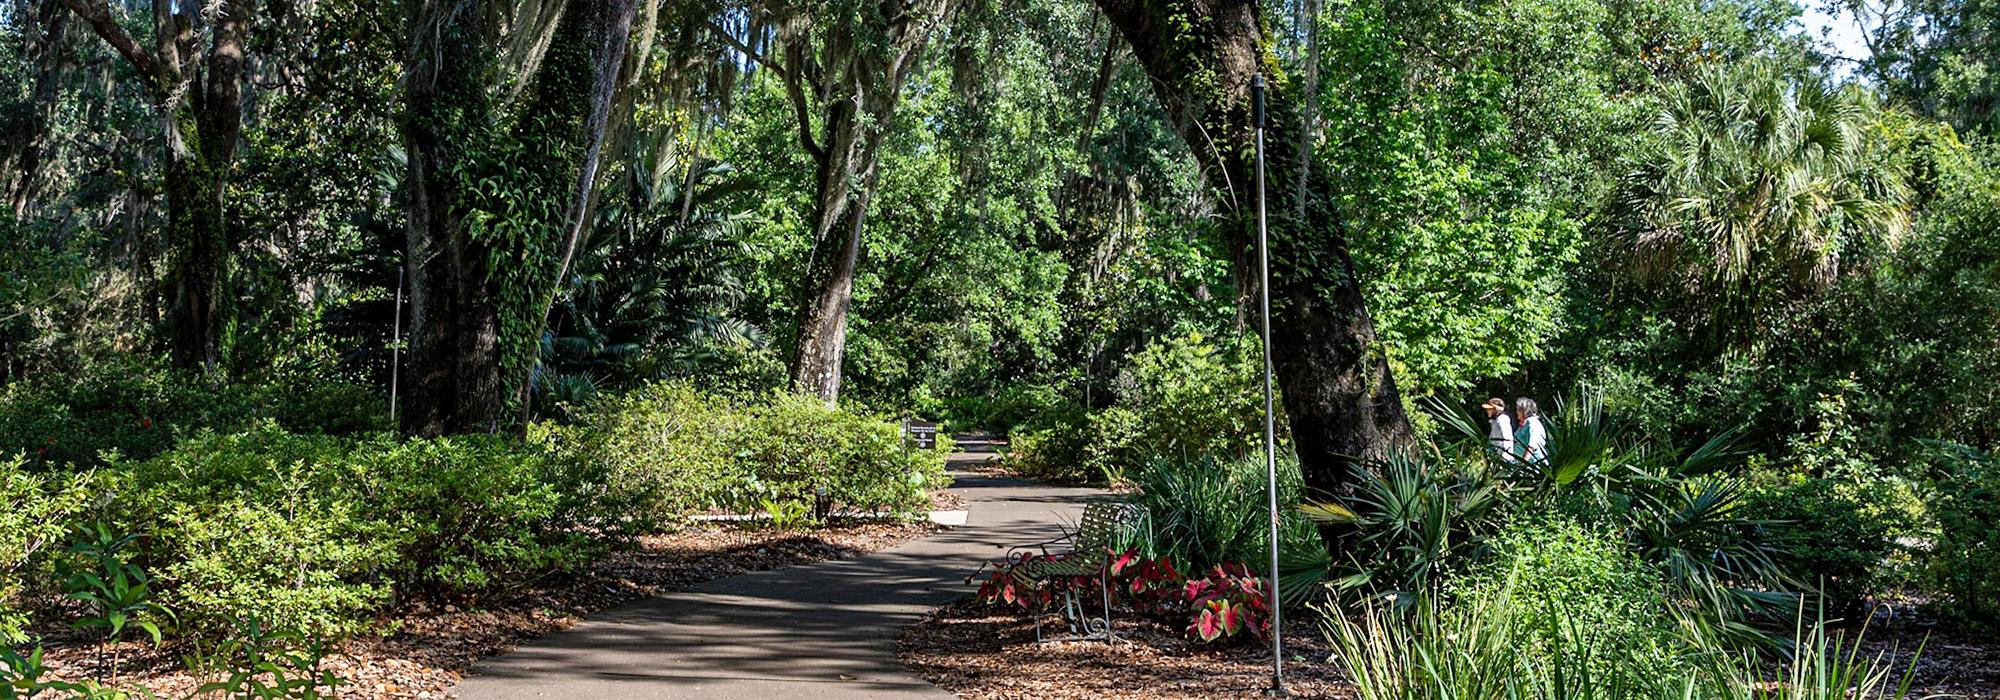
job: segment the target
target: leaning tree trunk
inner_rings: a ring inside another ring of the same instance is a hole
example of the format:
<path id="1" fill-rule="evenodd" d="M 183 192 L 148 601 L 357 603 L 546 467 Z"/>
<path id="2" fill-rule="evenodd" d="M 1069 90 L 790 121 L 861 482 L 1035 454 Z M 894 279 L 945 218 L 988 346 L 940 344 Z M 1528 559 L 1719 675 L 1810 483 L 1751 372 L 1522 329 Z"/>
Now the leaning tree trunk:
<path id="1" fill-rule="evenodd" d="M 1300 175 L 1300 95 L 1271 69 L 1257 0 L 1096 0 L 1099 7 L 1131 44 L 1172 124 L 1193 151 L 1231 224 L 1239 252 L 1255 245 L 1254 135 L 1249 100 L 1251 77 L 1261 71 L 1272 76 L 1266 149 L 1270 201 L 1272 353 L 1293 439 L 1309 490 L 1323 494 L 1343 492 L 1349 484 L 1352 460 L 1381 455 L 1413 439 L 1396 385 L 1376 336 L 1348 250 L 1344 228 L 1331 199 L 1333 183 L 1320 171 Z"/>
<path id="2" fill-rule="evenodd" d="M 793 369 L 793 390 L 837 403 L 841 383 L 848 316 L 861 253 L 867 207 L 874 187 L 882 139 L 880 129 L 858 123 L 851 99 L 836 102 L 827 114 L 830 136 L 825 153 L 818 160 L 813 237 L 815 245 L 808 271 L 811 284 L 801 318 L 800 336 Z"/>

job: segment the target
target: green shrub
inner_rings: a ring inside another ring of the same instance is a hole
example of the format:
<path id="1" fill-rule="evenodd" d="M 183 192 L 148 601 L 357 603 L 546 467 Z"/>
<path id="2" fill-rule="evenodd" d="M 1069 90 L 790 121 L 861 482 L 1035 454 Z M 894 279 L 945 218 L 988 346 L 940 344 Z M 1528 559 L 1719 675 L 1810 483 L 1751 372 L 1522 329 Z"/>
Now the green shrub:
<path id="1" fill-rule="evenodd" d="M 547 445 L 555 452 L 567 455 L 571 461 L 600 464 L 607 472 L 607 489 L 616 497 L 639 503 L 653 518 L 667 518 L 707 509 L 741 482 L 741 473 L 732 466 L 734 455 L 727 442 L 731 433 L 740 427 L 740 417 L 728 401 L 707 395 L 682 382 L 653 383 L 631 392 L 607 395 L 577 411 L 573 425 L 543 423 L 530 427 L 530 440 Z"/>
<path id="2" fill-rule="evenodd" d="M 512 438 L 482 435 L 403 441 L 384 438 L 358 444 L 352 459 L 369 481 L 368 507 L 376 520 L 387 524 L 399 549 L 393 573 L 399 592 L 463 596 L 505 591 L 550 573 L 577 570 L 607 545 L 625 538 L 629 502 L 606 491 L 605 470 L 595 464 L 561 459 Z"/>
<path id="3" fill-rule="evenodd" d="M 571 461 L 604 464 L 607 493 L 642 503 L 654 517 L 669 518 L 718 507 L 739 511 L 756 510 L 761 502 L 813 504 L 821 516 L 836 510 L 912 512 L 927 506 L 929 490 L 944 485 L 943 463 L 951 448 L 946 440 L 932 450 L 905 450 L 896 422 L 837 410 L 815 399 L 781 394 L 757 403 L 740 404 L 711 396 L 682 383 L 660 383 L 602 400 L 578 413 L 579 423 L 567 426 L 541 425 L 534 430 L 534 437 Z"/>
<path id="4" fill-rule="evenodd" d="M 1006 462 L 1013 469 L 1033 478 L 1065 482 L 1122 483 L 1141 471 L 1143 465 L 1165 455 L 1156 453 L 1141 413 L 1122 407 L 1114 407 L 1093 413 L 1072 413 L 1060 419 L 1052 419 L 1047 427 L 1015 434 Z M 1192 453 L 1197 458 L 1206 453 Z M 1183 458 L 1190 456 L 1176 453 Z"/>
<path id="5" fill-rule="evenodd" d="M 1514 634 L 1513 648 L 1523 655 L 1562 660 L 1572 671 L 1607 678 L 1620 673 L 1656 676 L 1672 673 L 1675 641 L 1674 623 L 1663 601 L 1661 576 L 1633 555 L 1615 532 L 1593 530 L 1560 517 L 1531 517 L 1512 522 L 1489 540 L 1490 558 L 1470 575 L 1449 583 L 1461 605 L 1509 610 Z"/>
<path id="6" fill-rule="evenodd" d="M 1931 562 L 1932 579 L 1940 592 L 1950 599 L 1956 612 L 1989 623 L 2000 623 L 2000 465 L 1991 454 L 1956 445 L 1947 445 L 1941 447 L 1937 463 L 1936 496 L 1929 503 L 1938 531 Z"/>
<path id="7" fill-rule="evenodd" d="M 23 589 L 31 583 L 48 581 L 52 578 L 49 555 L 58 550 L 70 532 L 80 525 L 79 517 L 93 501 L 97 484 L 95 474 L 39 474 L 25 471 L 23 458 L 0 457 L 0 647 L 27 641 L 25 630 L 29 616 L 21 609 Z"/>
<path id="8" fill-rule="evenodd" d="M 1151 455 L 1241 457 L 1259 452 L 1263 441 L 1262 353 L 1254 343 L 1238 339 L 1215 341 L 1197 333 L 1184 333 L 1156 342 L 1134 356 L 1129 385 L 1121 394 L 1119 405 L 1136 412 L 1136 423 L 1143 428 L 1144 442 Z"/>
<path id="9" fill-rule="evenodd" d="M 904 449 L 898 425 L 890 421 L 843 412 L 813 397 L 779 395 L 763 405 L 751 407 L 746 423 L 727 438 L 737 468 L 773 500 L 815 503 L 819 516 L 837 509 L 907 513 L 925 509 L 929 490 L 945 485 L 944 458 L 950 452 L 949 440 L 941 440 L 934 450 Z"/>
<path id="10" fill-rule="evenodd" d="M 222 432 L 243 430 L 262 417 L 296 432 L 346 434 L 386 427 L 385 407 L 378 395 L 358 385 L 326 377 L 289 376 L 267 384 L 230 384 L 140 361 L 102 364 L 84 373 L 15 383 L 0 391 L 0 454 L 23 454 L 35 465 L 102 465 L 102 453 L 114 450 L 127 459 L 144 460 L 166 451 L 178 440 L 206 428 Z"/>
<path id="11" fill-rule="evenodd" d="M 1755 491 L 1746 505 L 1749 516 L 1772 521 L 1772 530 L 1780 535 L 1786 552 L 1782 560 L 1792 579 L 1824 596 L 1816 606 L 1835 616 L 1865 615 L 1866 596 L 1884 589 L 1898 577 L 1891 567 L 1901 549 L 1896 538 L 1913 530 L 1918 521 L 1910 506 L 1914 496 L 1901 483 L 1885 481 L 1858 482 L 1811 478 L 1796 473 Z"/>
<path id="12" fill-rule="evenodd" d="M 268 422 L 238 435 L 199 434 L 158 458 L 133 465 L 128 517 L 145 533 L 166 603 L 199 631 L 213 631 L 235 619 L 252 618 L 310 635 L 337 636 L 364 631 L 370 614 L 400 597 L 457 596 L 512 588 L 552 572 L 574 569 L 622 534 L 621 500 L 606 495 L 601 470 L 562 459 L 508 437 L 468 436 L 402 441 L 385 436 L 362 440 L 290 434 Z"/>
<path id="13" fill-rule="evenodd" d="M 1147 556 L 1168 558 L 1185 570 L 1196 571 L 1231 562 L 1264 562 L 1269 558 L 1267 476 L 1262 458 L 1228 459 L 1205 457 L 1188 459 L 1162 459 L 1143 472 L 1137 483 L 1139 490 L 1131 498 L 1146 509 L 1151 540 L 1139 549 Z M 1296 504 L 1302 485 L 1296 460 L 1287 458 L 1279 462 L 1279 502 L 1285 510 L 1280 533 L 1282 551 L 1322 550 L 1318 536 L 1309 521 L 1288 506 Z"/>
<path id="14" fill-rule="evenodd" d="M 1136 478 L 1150 465 L 1164 459 L 1239 458 L 1261 454 L 1262 417 L 1261 359 L 1255 346 L 1247 342 L 1214 343 L 1196 332 L 1160 340 L 1134 356 L 1132 368 L 1122 378 L 1119 404 L 1097 412 L 1058 410 L 1044 415 L 1014 434 L 1007 464 L 1027 476 L 1054 480 L 1114 483 Z"/>
<path id="15" fill-rule="evenodd" d="M 375 480 L 353 462 L 351 445 L 335 437 L 291 435 L 268 423 L 240 435 L 200 434 L 155 459 L 131 466 L 136 491 L 130 498 L 137 532 L 151 533 L 146 544 L 167 604 L 195 631 L 211 631 L 235 617 L 256 617 L 280 626 L 328 636 L 362 632 L 368 614 L 392 599 L 388 575 L 396 563 L 400 535 L 367 502 Z"/>

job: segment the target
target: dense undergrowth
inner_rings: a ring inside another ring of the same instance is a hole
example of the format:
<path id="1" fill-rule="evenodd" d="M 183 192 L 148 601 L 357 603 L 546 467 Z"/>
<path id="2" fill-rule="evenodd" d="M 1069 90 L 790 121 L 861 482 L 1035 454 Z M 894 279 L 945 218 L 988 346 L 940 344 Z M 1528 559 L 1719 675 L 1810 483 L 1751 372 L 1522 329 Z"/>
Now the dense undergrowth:
<path id="1" fill-rule="evenodd" d="M 205 379 L 123 369 L 59 386 L 11 387 L 0 401 L 8 446 L 0 460 L 0 644 L 14 648 L 58 627 L 85 626 L 103 640 L 184 638 L 212 644 L 275 631 L 302 640 L 332 640 L 384 632 L 395 611 L 420 600 L 471 603 L 574 571 L 637 535 L 703 512 L 767 513 L 790 524 L 851 513 L 913 514 L 927 506 L 929 490 L 942 486 L 945 445 L 933 450 L 904 449 L 897 424 L 797 397 L 721 398 L 684 383 L 658 383 L 572 408 L 566 422 L 536 422 L 522 436 L 492 435 L 404 438 L 379 430 L 375 401 L 343 400 L 344 386 L 302 396 L 280 386 L 210 386 Z M 296 401 L 324 402 L 305 410 Z"/>

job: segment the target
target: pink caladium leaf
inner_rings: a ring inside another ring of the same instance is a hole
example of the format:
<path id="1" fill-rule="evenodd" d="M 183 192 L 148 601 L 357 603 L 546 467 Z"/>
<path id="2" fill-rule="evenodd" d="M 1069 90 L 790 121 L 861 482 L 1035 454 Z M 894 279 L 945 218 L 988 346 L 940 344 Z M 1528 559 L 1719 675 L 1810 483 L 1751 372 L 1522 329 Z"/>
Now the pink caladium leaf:
<path id="1" fill-rule="evenodd" d="M 1116 575 L 1122 574 L 1125 568 L 1139 560 L 1138 554 L 1136 550 L 1131 550 L 1117 556 L 1112 563 L 1110 569 L 1111 574 Z"/>
<path id="2" fill-rule="evenodd" d="M 1223 635 L 1223 630 L 1220 622 L 1212 610 L 1204 609 L 1197 618 L 1189 630 L 1205 642 L 1211 642 Z"/>

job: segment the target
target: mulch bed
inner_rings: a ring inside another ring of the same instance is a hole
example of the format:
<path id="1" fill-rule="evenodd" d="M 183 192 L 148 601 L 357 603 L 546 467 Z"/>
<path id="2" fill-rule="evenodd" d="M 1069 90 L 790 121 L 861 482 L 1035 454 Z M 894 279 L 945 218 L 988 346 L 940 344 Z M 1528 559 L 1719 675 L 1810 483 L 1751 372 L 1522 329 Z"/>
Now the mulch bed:
<path id="1" fill-rule="evenodd" d="M 1102 698 L 1261 698 L 1270 681 L 1269 649 L 1254 642 L 1220 647 L 1203 646 L 1185 639 L 1180 630 L 1159 622 L 1126 616 L 1115 621 L 1122 643 L 1084 642 L 1036 643 L 1034 619 L 968 599 L 946 606 L 904 632 L 899 642 L 899 657 L 908 669 L 960 697 L 978 700 Z M 1352 698 L 1352 691 L 1341 683 L 1333 665 L 1324 662 L 1330 653 L 1312 621 L 1287 621 L 1285 643 L 1287 689 L 1297 698 Z M 1060 628 L 1059 618 L 1051 614 L 1044 622 Z"/>
<path id="2" fill-rule="evenodd" d="M 587 615 L 649 596 L 686 589 L 703 582 L 747 572 L 853 557 L 916 539 L 941 529 L 926 522 L 873 522 L 840 523 L 821 529 L 793 532 L 710 524 L 642 538 L 633 550 L 609 554 L 581 575 L 474 603 L 412 606 L 383 621 L 388 636 L 350 641 L 326 660 L 326 667 L 346 682 L 334 694 L 342 698 L 447 698 L 472 662 L 510 650 L 527 641 L 572 626 Z M 121 645 L 123 684 L 142 684 L 162 698 L 186 698 L 204 681 L 181 670 L 183 658 L 194 650 L 185 643 L 172 642 L 159 649 L 137 642 Z M 110 676 L 109 655 L 78 633 L 48 629 L 45 662 L 55 680 L 105 679 Z"/>
<path id="3" fill-rule="evenodd" d="M 1129 643 L 1116 645 L 1093 642 L 1036 643 L 1033 617 L 968 599 L 943 607 L 902 634 L 899 657 L 908 669 L 965 699 L 988 700 L 1019 698 L 1258 698 L 1268 683 L 1270 664 L 1266 650 L 1254 644 L 1215 648 L 1194 644 L 1166 624 L 1128 617 L 1119 620 L 1119 632 Z M 2000 700 L 2000 639 L 1905 611 L 1898 619 L 1873 623 L 1863 636 L 1862 658 L 1882 658 L 1898 681 L 1920 645 L 1910 698 L 1940 696 L 1984 700 Z M 1330 652 L 1313 619 L 1296 619 L 1286 622 L 1287 688 L 1301 698 L 1353 698 L 1354 693 L 1328 659 Z M 1058 616 L 1043 617 L 1046 625 L 1061 625 Z"/>
<path id="4" fill-rule="evenodd" d="M 1920 609 L 1905 609 L 1887 620 L 1882 614 L 1864 630 L 1849 630 L 1848 635 L 1860 632 L 1863 657 L 1882 659 L 1899 677 L 1915 658 L 1911 698 L 1941 695 L 1982 700 L 2000 700 L 2000 633 L 1974 631 L 1952 621 L 1942 620 Z"/>

